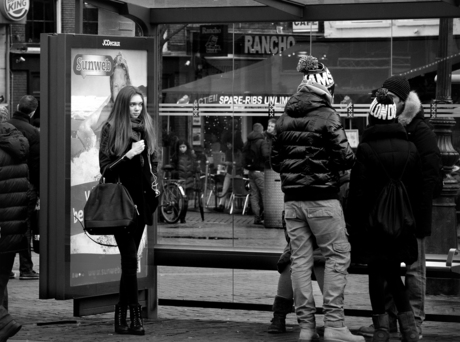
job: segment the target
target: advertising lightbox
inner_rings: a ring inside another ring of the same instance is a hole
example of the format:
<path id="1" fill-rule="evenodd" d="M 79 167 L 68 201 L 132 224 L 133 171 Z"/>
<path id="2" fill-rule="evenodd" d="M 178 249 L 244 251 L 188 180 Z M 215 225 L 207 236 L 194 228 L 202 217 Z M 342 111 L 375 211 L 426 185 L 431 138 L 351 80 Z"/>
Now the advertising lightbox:
<path id="1" fill-rule="evenodd" d="M 46 263 L 40 281 L 40 298 L 50 298 L 65 299 L 117 293 L 121 270 L 119 248 L 100 245 L 116 245 L 113 236 L 88 236 L 83 229 L 83 209 L 90 193 L 101 177 L 99 166 L 99 143 L 101 130 L 110 113 L 119 90 L 128 85 L 137 86 L 145 95 L 149 115 L 154 113 L 153 93 L 154 85 L 154 52 L 155 46 L 153 38 L 139 38 L 68 35 L 42 35 L 41 89 L 42 95 L 42 114 L 48 114 L 42 121 L 42 154 L 42 169 L 47 170 L 42 178 L 42 212 L 44 217 L 41 222 L 46 231 L 42 236 L 42 242 L 45 252 L 40 261 Z M 148 254 L 153 252 L 153 226 L 145 229 L 138 255 L 138 271 L 139 289 L 148 288 L 154 281 Z"/>

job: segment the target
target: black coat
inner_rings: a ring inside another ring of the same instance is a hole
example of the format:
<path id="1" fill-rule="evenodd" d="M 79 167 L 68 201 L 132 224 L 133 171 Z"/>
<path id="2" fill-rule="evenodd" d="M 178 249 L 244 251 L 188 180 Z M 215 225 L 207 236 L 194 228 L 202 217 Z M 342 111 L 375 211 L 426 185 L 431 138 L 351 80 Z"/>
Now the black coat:
<path id="1" fill-rule="evenodd" d="M 26 249 L 27 245 L 27 241 L 24 234 L 27 232 L 27 222 L 28 190 L 29 186 L 28 175 L 28 167 L 26 162 L 29 151 L 29 145 L 27 139 L 13 125 L 3 122 L 0 126 L 0 237 L 0 253 L 15 252 Z"/>
<path id="2" fill-rule="evenodd" d="M 398 119 L 401 124 L 405 127 L 410 141 L 414 143 L 421 157 L 423 179 L 420 184 L 421 188 L 421 214 L 418 218 L 417 224 L 419 228 L 417 237 L 431 236 L 432 212 L 432 202 L 440 193 L 442 189 L 442 174 L 441 170 L 442 164 L 440 152 L 437 143 L 436 136 L 429 124 L 425 120 L 422 107 L 419 98 L 415 92 L 411 92 L 405 103 L 405 107 Z"/>
<path id="3" fill-rule="evenodd" d="M 304 90 L 300 90 L 290 98 L 286 105 L 284 114 L 276 122 L 277 134 L 272 146 L 271 161 L 273 170 L 281 174 L 282 190 L 285 195 L 285 202 L 296 200 L 302 201 L 311 200 L 317 200 L 338 199 L 340 180 L 339 172 L 350 169 L 355 161 L 354 154 L 349 144 L 339 116 L 326 100 L 319 96 Z"/>
<path id="4" fill-rule="evenodd" d="M 248 134 L 247 141 L 243 148 L 243 167 L 249 170 L 254 171 L 264 171 L 264 170 L 269 159 L 270 150 L 269 143 L 267 142 L 263 133 L 253 131 Z M 246 154 L 250 152 L 251 148 L 255 153 L 255 162 L 251 165 L 247 165 L 246 159 Z"/>
<path id="5" fill-rule="evenodd" d="M 380 193 L 388 181 L 385 171 L 393 178 L 399 178 L 402 172 L 407 159 L 409 157 L 402 181 L 406 188 L 416 220 L 421 215 L 420 208 L 420 184 L 422 176 L 420 157 L 414 144 L 408 141 L 407 135 L 402 125 L 398 123 L 369 126 L 363 133 L 362 141 L 359 145 L 357 151 L 357 160 L 351 172 L 348 203 L 346 214 L 347 223 L 352 245 L 352 257 L 362 256 L 368 261 L 376 258 L 386 260 L 403 261 L 409 264 L 417 260 L 417 242 L 414 234 L 393 241 L 382 237 L 376 229 L 368 225 L 368 219 L 371 211 Z"/>
<path id="6" fill-rule="evenodd" d="M 196 173 L 199 171 L 197 162 L 195 156 L 191 153 L 179 153 L 179 156 L 173 155 L 171 163 L 174 168 L 173 177 L 185 180 L 184 186 L 186 190 L 189 189 L 193 189 L 195 183 Z"/>
<path id="7" fill-rule="evenodd" d="M 150 160 L 153 174 L 157 175 L 157 162 L 154 155 L 147 156 L 147 148 L 139 155 L 137 155 L 131 159 L 127 158 L 120 159 L 120 156 L 111 155 L 106 152 L 107 148 L 110 128 L 110 124 L 106 123 L 103 127 L 101 133 L 101 138 L 99 156 L 100 172 L 102 173 L 107 166 L 119 160 L 121 160 L 113 167 L 105 172 L 104 176 L 107 182 L 116 183 L 119 177 L 121 182 L 126 188 L 130 194 L 139 212 L 140 217 L 148 225 L 153 224 L 153 214 L 156 208 L 158 202 L 154 192 L 151 186 L 153 180 L 148 160 Z M 131 143 L 136 141 L 132 139 L 127 150 L 122 155 L 126 154 L 131 149 Z M 141 135 L 141 139 L 145 138 Z"/>
<path id="8" fill-rule="evenodd" d="M 40 189 L 40 133 L 38 129 L 31 124 L 31 120 L 30 116 L 21 112 L 16 111 L 8 122 L 18 129 L 23 135 L 27 138 L 29 146 L 29 156 L 27 161 L 29 169 L 29 179 L 31 183 L 35 186 L 37 193 Z"/>

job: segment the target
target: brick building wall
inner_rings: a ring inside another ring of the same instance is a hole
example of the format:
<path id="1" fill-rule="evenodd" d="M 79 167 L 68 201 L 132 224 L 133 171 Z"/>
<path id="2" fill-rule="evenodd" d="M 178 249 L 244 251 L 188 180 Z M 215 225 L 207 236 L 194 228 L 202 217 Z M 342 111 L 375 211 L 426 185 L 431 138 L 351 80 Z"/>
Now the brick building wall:
<path id="1" fill-rule="evenodd" d="M 75 33 L 75 1 L 73 0 L 63 0 L 62 3 L 62 33 Z"/>
<path id="2" fill-rule="evenodd" d="M 20 98 L 28 93 L 28 76 L 26 71 L 16 71 L 12 73 L 11 82 L 10 87 L 11 85 L 11 95 L 10 112 L 10 116 L 16 109 L 17 105 L 19 102 Z"/>

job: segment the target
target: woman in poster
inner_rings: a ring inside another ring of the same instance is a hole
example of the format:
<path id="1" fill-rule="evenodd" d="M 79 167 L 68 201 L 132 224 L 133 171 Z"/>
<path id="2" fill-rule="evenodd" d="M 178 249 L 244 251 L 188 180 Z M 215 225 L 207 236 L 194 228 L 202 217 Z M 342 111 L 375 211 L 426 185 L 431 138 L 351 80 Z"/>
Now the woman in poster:
<path id="1" fill-rule="evenodd" d="M 107 182 L 115 182 L 119 180 L 127 189 L 137 207 L 138 215 L 135 223 L 124 232 L 115 235 L 121 258 L 121 274 L 119 296 L 119 301 L 115 308 L 115 332 L 121 334 L 145 335 L 145 333 L 141 316 L 141 307 L 138 302 L 137 268 L 138 260 L 137 253 L 145 226 L 153 224 L 153 214 L 158 204 L 157 196 L 159 195 L 156 182 L 157 162 L 155 158 L 157 149 L 155 133 L 152 120 L 146 110 L 144 96 L 138 89 L 132 86 L 126 86 L 119 92 L 107 121 L 102 128 L 99 158 L 100 172 L 104 174 Z M 127 322 L 127 315 L 128 307 L 130 312 L 130 326 Z"/>

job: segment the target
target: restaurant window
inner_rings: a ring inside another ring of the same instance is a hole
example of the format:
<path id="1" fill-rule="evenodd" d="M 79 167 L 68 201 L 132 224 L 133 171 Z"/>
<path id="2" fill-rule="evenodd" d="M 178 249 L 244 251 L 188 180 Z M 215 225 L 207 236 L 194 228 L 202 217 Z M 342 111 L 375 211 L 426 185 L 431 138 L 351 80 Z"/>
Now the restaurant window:
<path id="1" fill-rule="evenodd" d="M 55 20 L 56 16 L 55 11 L 55 4 L 53 0 L 35 0 L 30 2 L 30 6 L 29 11 L 27 15 L 26 32 L 26 42 L 31 43 L 36 43 L 40 42 L 40 33 L 52 33 L 56 31 L 56 27 Z"/>

